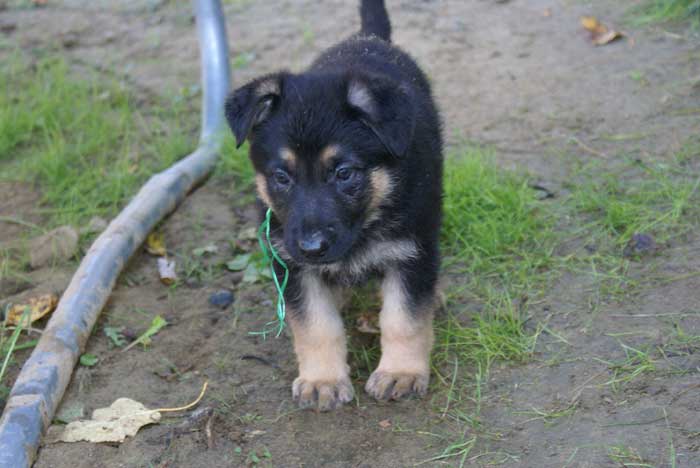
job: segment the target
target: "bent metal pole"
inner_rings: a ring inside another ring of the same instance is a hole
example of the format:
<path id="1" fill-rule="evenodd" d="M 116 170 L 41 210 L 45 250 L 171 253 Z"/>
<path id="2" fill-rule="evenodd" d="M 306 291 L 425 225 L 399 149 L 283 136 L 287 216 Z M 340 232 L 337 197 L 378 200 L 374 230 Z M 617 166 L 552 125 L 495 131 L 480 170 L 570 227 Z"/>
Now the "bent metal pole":
<path id="1" fill-rule="evenodd" d="M 0 422 L 0 468 L 29 467 L 33 462 L 43 433 L 50 423 L 70 380 L 73 369 L 85 345 L 98 316 L 109 296 L 117 278 L 127 261 L 156 224 L 182 201 L 187 194 L 211 172 L 217 160 L 224 128 L 223 105 L 229 85 L 228 50 L 223 14 L 219 0 L 195 0 L 198 36 L 201 56 L 203 95 L 202 124 L 199 147 L 190 155 L 170 168 L 154 176 L 144 185 L 136 196 L 91 246 L 63 295 L 39 342 L 15 382 Z"/>

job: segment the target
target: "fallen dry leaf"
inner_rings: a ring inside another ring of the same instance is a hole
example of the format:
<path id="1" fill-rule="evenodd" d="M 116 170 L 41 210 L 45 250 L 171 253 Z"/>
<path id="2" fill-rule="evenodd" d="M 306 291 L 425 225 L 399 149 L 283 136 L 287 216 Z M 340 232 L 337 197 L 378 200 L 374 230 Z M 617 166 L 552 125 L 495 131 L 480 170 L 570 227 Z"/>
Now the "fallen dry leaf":
<path id="1" fill-rule="evenodd" d="M 9 308 L 6 319 L 7 324 L 16 326 L 20 324 L 21 319 L 27 308 L 30 310 L 29 316 L 30 324 L 36 321 L 50 313 L 55 309 L 58 302 L 58 297 L 53 294 L 47 294 L 29 299 L 26 304 L 16 304 Z M 24 323 L 23 326 L 28 324 Z"/>
<path id="2" fill-rule="evenodd" d="M 622 38 L 624 34 L 609 28 L 603 24 L 594 16 L 584 16 L 580 18 L 582 26 L 590 33 L 590 37 L 593 44 L 598 46 L 607 44 L 617 39 Z"/>
<path id="3" fill-rule="evenodd" d="M 613 30 L 609 30 L 608 32 L 592 37 L 592 42 L 598 46 L 607 44 L 615 40 L 623 37 L 623 34 L 619 32 Z"/>
<path id="4" fill-rule="evenodd" d="M 62 432 L 55 437 L 54 442 L 70 442 L 85 441 L 97 443 L 102 442 L 123 442 L 128 437 L 133 437 L 141 427 L 159 422 L 163 412 L 175 412 L 182 411 L 192 408 L 200 402 L 204 395 L 209 383 L 205 381 L 199 395 L 194 401 L 184 406 L 173 408 L 167 408 L 149 409 L 137 401 L 127 398 L 119 398 L 108 407 L 96 409 L 93 413 L 91 420 L 74 421 L 66 425 Z"/>
<path id="5" fill-rule="evenodd" d="M 597 18 L 593 16 L 582 16 L 581 19 L 581 23 L 583 27 L 587 30 L 592 33 L 599 34 L 607 32 L 607 28 L 599 22 Z"/>
<path id="6" fill-rule="evenodd" d="M 94 411 L 91 420 L 76 421 L 69 423 L 58 437 L 57 441 L 68 442 L 86 441 L 91 442 L 123 442 L 128 436 L 133 437 L 141 427 L 158 422 L 162 418 L 159 410 L 150 410 L 142 404 L 129 398 L 119 398 L 107 408 L 99 408 Z"/>
<path id="7" fill-rule="evenodd" d="M 162 233 L 152 232 L 147 236 L 146 243 L 146 249 L 149 254 L 162 257 L 166 255 L 167 253 L 164 240 Z"/>
<path id="8" fill-rule="evenodd" d="M 164 257 L 159 257 L 157 260 L 159 277 L 161 282 L 166 285 L 170 285 L 174 283 L 177 279 L 175 268 L 175 260 L 169 260 Z"/>
<path id="9" fill-rule="evenodd" d="M 386 429 L 392 426 L 390 420 L 386 419 L 384 420 L 382 420 L 378 423 L 381 428 Z"/>

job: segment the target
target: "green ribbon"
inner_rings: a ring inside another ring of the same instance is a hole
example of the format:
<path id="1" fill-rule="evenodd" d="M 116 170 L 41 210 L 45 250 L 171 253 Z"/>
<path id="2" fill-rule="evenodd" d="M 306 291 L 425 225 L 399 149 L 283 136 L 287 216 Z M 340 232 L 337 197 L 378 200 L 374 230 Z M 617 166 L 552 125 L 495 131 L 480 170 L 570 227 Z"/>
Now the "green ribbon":
<path id="1" fill-rule="evenodd" d="M 289 274 L 289 270 L 285 262 L 281 259 L 270 238 L 270 223 L 272 212 L 269 207 L 266 212 L 265 218 L 258 231 L 258 241 L 266 263 L 268 263 L 270 268 L 272 277 L 277 291 L 277 305 L 276 309 L 278 326 L 278 330 L 276 336 L 279 337 L 283 330 L 286 311 L 286 306 L 284 298 L 284 291 L 287 285 Z M 284 277 L 281 285 L 274 269 L 274 264 L 275 260 L 284 270 Z M 260 334 L 265 338 L 270 331 L 268 327 L 276 323 L 273 321 L 266 324 L 265 329 L 260 332 L 252 332 L 252 334 Z"/>

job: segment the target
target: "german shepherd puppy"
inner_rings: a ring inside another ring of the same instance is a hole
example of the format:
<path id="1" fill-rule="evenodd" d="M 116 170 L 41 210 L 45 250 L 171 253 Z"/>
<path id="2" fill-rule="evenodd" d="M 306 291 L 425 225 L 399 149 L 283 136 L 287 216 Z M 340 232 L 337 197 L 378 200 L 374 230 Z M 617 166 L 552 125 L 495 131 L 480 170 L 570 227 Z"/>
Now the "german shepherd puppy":
<path id="1" fill-rule="evenodd" d="M 271 237 L 291 272 L 285 295 L 300 375 L 293 381 L 292 392 L 300 407 L 328 411 L 352 400 L 355 393 L 349 377 L 345 332 L 340 313 L 342 291 L 375 276 L 381 277 L 383 302 L 380 317 L 382 357 L 364 389 L 377 400 L 399 399 L 412 394 L 425 395 L 429 379 L 429 357 L 433 342 L 432 319 L 436 304 L 436 284 L 438 276 L 442 186 L 442 148 L 441 125 L 428 80 L 410 56 L 390 43 L 391 27 L 383 0 L 361 0 L 361 31 L 326 51 L 303 73 L 295 74 L 283 71 L 258 78 L 229 94 L 225 108 L 226 117 L 239 146 L 248 138 L 259 198 L 272 212 Z"/>

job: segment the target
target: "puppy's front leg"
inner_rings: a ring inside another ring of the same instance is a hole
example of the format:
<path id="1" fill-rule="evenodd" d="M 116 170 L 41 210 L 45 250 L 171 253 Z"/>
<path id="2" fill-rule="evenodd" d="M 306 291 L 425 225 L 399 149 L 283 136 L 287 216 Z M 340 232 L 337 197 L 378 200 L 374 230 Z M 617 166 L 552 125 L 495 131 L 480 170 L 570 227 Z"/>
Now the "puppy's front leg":
<path id="1" fill-rule="evenodd" d="M 435 302 L 433 289 L 428 287 L 429 291 L 416 298 L 416 293 L 408 290 L 405 280 L 398 269 L 390 269 L 385 275 L 382 285 L 383 306 L 380 315 L 381 343 L 382 355 L 378 366 L 369 379 L 365 388 L 370 395 L 379 400 L 399 399 L 412 393 L 424 396 L 427 390 L 430 372 L 429 361 L 433 340 L 432 322 Z"/>
<path id="2" fill-rule="evenodd" d="M 293 398 L 297 400 L 300 407 L 328 411 L 352 400 L 354 395 L 353 388 L 349 378 L 349 367 L 346 361 L 347 354 L 346 341 L 343 323 L 339 313 L 337 295 L 319 276 L 304 272 L 300 282 L 300 297 L 292 309 L 289 320 L 294 336 L 294 345 L 299 367 L 299 375 L 293 383 Z"/>

